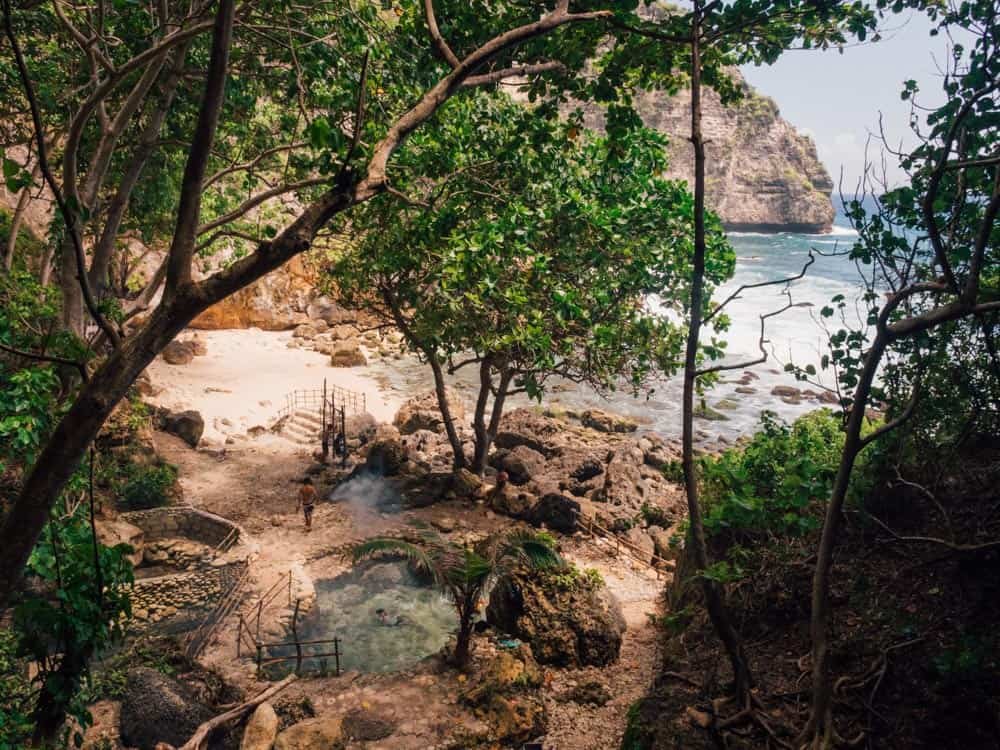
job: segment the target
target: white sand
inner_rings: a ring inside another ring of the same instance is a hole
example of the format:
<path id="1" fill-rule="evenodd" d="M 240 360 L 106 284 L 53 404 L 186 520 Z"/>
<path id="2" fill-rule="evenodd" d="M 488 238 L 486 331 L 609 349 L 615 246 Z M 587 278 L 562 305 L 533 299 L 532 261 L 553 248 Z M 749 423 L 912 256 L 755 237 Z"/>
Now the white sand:
<path id="1" fill-rule="evenodd" d="M 153 385 L 163 390 L 151 401 L 158 405 L 173 409 L 192 409 L 200 412 L 205 422 L 204 444 L 221 444 L 229 434 L 242 434 L 254 426 L 268 426 L 278 415 L 287 394 L 297 390 L 321 389 L 325 378 L 329 387 L 334 385 L 366 395 L 367 411 L 380 421 L 391 421 L 401 402 L 396 398 L 383 395 L 365 367 L 335 368 L 328 365 L 329 357 L 311 350 L 287 347 L 291 332 L 267 332 L 256 329 L 239 330 L 199 331 L 197 335 L 206 343 L 208 353 L 185 365 L 169 365 L 159 357 L 147 368 Z M 179 338 L 189 338 L 191 333 L 184 333 Z"/>

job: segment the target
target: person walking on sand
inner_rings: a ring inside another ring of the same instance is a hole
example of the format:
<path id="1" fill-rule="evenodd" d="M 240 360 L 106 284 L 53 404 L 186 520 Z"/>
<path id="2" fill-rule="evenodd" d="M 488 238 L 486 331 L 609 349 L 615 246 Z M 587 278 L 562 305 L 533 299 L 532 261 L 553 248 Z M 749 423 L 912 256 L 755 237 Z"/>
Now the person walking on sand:
<path id="1" fill-rule="evenodd" d="M 307 477 L 303 481 L 302 486 L 298 494 L 297 511 L 300 506 L 304 514 L 305 528 L 307 532 L 311 531 L 312 525 L 312 518 L 317 497 L 317 493 L 313 485 L 311 478 Z"/>

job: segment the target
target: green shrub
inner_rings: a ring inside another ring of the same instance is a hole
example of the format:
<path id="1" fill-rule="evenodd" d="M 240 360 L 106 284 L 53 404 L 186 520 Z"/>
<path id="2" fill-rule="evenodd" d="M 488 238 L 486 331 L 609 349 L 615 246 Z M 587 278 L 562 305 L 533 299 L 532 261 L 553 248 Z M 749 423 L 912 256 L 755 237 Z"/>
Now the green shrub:
<path id="1" fill-rule="evenodd" d="M 819 526 L 818 507 L 829 494 L 838 466 L 843 440 L 840 422 L 829 410 L 821 410 L 802 416 L 790 426 L 767 411 L 762 416 L 762 428 L 745 447 L 729 450 L 718 456 L 703 459 L 700 465 L 704 490 L 705 528 L 709 535 L 729 534 L 735 539 L 741 535 L 769 533 L 798 536 Z"/>
<path id="2" fill-rule="evenodd" d="M 163 463 L 150 465 L 133 464 L 126 471 L 125 479 L 121 487 L 120 503 L 129 510 L 138 510 L 159 507 L 167 503 L 169 491 L 176 481 L 177 469 L 172 464 Z"/>

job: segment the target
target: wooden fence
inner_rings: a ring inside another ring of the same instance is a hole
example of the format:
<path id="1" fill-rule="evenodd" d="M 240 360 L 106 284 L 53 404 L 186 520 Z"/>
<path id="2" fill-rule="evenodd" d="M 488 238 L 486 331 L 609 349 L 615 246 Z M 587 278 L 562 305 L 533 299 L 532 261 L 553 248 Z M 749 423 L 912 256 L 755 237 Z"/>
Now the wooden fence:
<path id="1" fill-rule="evenodd" d="M 615 544 L 616 552 L 619 556 L 623 554 L 630 559 L 644 566 L 653 570 L 658 578 L 663 574 L 671 572 L 676 568 L 674 563 L 654 553 L 650 555 L 644 550 L 633 543 L 601 525 L 595 519 L 577 513 L 577 527 L 584 533 L 593 538 L 601 538 Z"/>

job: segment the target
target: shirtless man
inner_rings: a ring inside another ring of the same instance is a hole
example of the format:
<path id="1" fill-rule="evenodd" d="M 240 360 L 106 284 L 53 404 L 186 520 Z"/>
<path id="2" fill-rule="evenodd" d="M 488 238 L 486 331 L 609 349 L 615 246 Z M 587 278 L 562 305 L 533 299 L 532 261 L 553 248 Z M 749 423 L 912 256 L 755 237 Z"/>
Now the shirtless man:
<path id="1" fill-rule="evenodd" d="M 302 486 L 298 494 L 297 510 L 301 507 L 304 514 L 305 526 L 305 531 L 310 532 L 312 527 L 312 518 L 317 497 L 317 493 L 313 485 L 311 478 L 308 477 L 303 480 Z"/>

